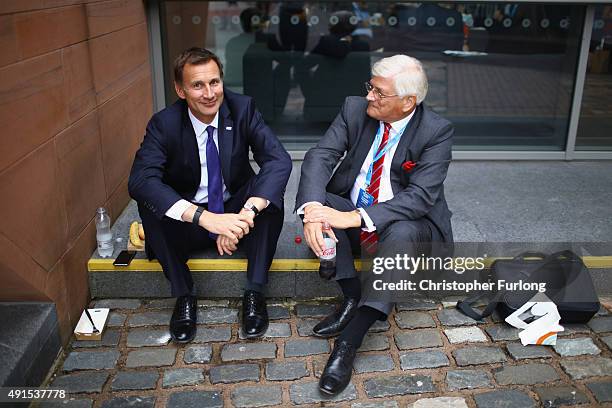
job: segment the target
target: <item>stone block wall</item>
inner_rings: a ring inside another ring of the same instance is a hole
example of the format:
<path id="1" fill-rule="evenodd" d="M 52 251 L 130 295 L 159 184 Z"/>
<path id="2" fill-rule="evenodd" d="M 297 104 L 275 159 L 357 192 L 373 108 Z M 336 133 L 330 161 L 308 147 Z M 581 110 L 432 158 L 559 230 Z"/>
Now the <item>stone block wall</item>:
<path id="1" fill-rule="evenodd" d="M 86 263 L 96 246 L 94 215 L 97 207 L 105 206 L 115 220 L 128 202 L 127 179 L 134 154 L 142 139 L 146 124 L 152 113 L 152 87 L 145 5 L 142 0 L 79 1 L 75 0 L 5 0 L 0 3 L 0 153 L 0 300 L 46 300 L 55 302 L 60 321 L 62 337 L 65 343 L 89 297 Z"/>

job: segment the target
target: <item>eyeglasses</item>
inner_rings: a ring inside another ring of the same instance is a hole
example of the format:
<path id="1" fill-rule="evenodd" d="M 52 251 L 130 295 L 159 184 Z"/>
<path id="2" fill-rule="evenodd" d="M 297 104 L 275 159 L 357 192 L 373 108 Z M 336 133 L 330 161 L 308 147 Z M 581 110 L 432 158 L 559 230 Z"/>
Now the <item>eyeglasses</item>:
<path id="1" fill-rule="evenodd" d="M 375 87 L 368 81 L 366 82 L 365 83 L 365 87 L 368 94 L 373 91 L 374 96 L 379 99 L 383 99 L 386 98 L 400 96 L 396 94 L 394 95 L 386 95 L 382 93 L 379 89 Z"/>

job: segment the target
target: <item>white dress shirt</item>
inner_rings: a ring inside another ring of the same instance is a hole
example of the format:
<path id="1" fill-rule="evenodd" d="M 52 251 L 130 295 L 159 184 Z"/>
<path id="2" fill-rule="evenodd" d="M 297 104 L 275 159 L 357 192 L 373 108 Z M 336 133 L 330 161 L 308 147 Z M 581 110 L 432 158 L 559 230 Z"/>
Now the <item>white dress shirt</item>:
<path id="1" fill-rule="evenodd" d="M 383 168 L 378 195 L 378 204 L 393 198 L 393 193 L 390 178 L 391 163 L 399 142 L 399 141 L 386 152 L 384 157 Z M 350 197 L 353 204 L 357 205 L 359 190 L 366 187 L 366 180 L 367 174 L 376 152 L 379 146 L 372 145 L 362 165 L 359 173 L 351 190 Z M 405 127 L 407 128 L 409 122 L 413 116 L 415 111 L 413 111 L 410 115 L 398 121 L 392 122 L 389 134 L 389 140 L 391 140 Z M 376 227 L 364 208 L 358 208 L 365 223 L 366 227 L 361 229 L 370 232 L 376 231 Z M 303 214 L 305 207 L 311 204 L 315 204 L 322 205 L 322 203 L 314 202 L 308 202 L 301 206 L 297 211 L 298 215 Z M 379 121 L 379 132 L 384 132 L 384 122 Z"/>
<path id="2" fill-rule="evenodd" d="M 208 138 L 208 134 L 205 129 L 209 126 L 214 126 L 213 139 L 217 149 L 219 151 L 218 132 L 218 111 L 210 124 L 203 123 L 193 115 L 189 108 L 188 113 L 196 136 L 201 167 L 201 176 L 200 183 L 194 198 L 195 203 L 208 203 L 208 176 L 206 156 L 206 146 Z M 182 199 L 171 206 L 164 215 L 177 220 L 182 220 L 182 214 L 192 205 L 189 201 Z M 230 194 L 226 187 L 224 181 L 222 181 L 223 191 L 223 202 L 230 198 Z"/>

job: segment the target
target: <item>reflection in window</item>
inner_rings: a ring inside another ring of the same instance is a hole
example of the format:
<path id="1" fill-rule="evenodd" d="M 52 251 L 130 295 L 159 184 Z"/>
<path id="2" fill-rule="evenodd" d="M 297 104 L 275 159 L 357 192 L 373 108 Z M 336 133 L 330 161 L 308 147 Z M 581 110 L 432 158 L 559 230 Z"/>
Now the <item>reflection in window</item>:
<path id="1" fill-rule="evenodd" d="M 576 142 L 576 148 L 582 150 L 612 150 L 612 65 L 609 61 L 612 47 L 612 5 L 606 6 L 596 6 L 595 10 L 587 70 L 585 81 L 580 117 Z"/>
<path id="2" fill-rule="evenodd" d="M 170 76 L 172 60 L 182 49 L 195 45 L 205 46 L 220 56 L 225 64 L 225 86 L 252 96 L 265 119 L 290 149 L 304 150 L 316 143 L 338 112 L 345 97 L 349 95 L 364 95 L 363 82 L 369 79 L 371 65 L 378 59 L 398 53 L 407 54 L 422 60 L 430 81 L 426 104 L 456 124 L 455 149 L 518 150 L 563 150 L 565 146 L 569 113 L 584 7 L 565 5 L 469 3 L 319 2 L 221 2 L 167 1 L 162 4 L 163 39 L 166 70 L 167 104 L 175 99 Z"/>

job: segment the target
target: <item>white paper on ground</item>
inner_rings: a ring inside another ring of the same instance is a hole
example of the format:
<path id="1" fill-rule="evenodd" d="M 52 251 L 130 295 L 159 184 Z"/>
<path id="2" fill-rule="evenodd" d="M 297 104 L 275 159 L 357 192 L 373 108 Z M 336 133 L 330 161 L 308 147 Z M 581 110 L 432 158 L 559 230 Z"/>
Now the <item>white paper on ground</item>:
<path id="1" fill-rule="evenodd" d="M 88 309 L 94 323 L 97 329 L 101 332 L 103 331 L 107 317 L 108 317 L 110 309 L 108 308 L 100 308 L 96 309 Z M 84 310 L 74 331 L 75 333 L 86 334 L 93 334 L 93 328 Z"/>
<path id="2" fill-rule="evenodd" d="M 565 329 L 559 324 L 560 318 L 556 304 L 549 299 L 544 293 L 538 293 L 517 310 L 506 318 L 505 321 L 512 326 L 523 330 L 519 333 L 519 337 L 523 345 L 535 344 L 540 345 L 556 345 L 557 333 Z M 527 324 L 523 319 L 526 315 L 525 312 L 529 312 L 537 319 Z"/>

